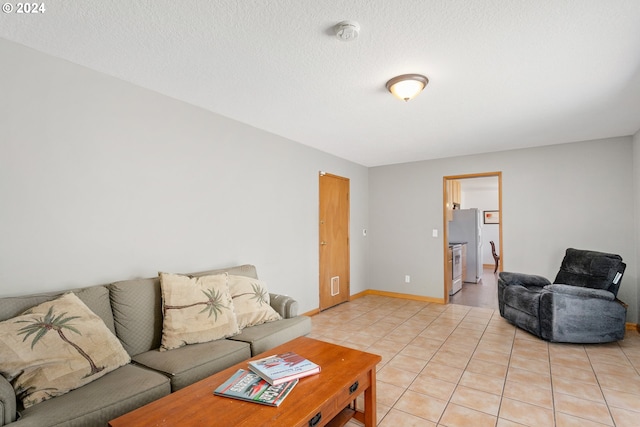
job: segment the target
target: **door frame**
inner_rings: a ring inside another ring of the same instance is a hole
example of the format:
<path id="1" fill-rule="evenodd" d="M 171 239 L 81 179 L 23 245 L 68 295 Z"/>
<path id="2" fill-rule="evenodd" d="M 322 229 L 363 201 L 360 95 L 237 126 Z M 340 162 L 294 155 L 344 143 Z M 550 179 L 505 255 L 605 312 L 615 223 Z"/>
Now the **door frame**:
<path id="1" fill-rule="evenodd" d="M 503 232 L 502 227 L 504 216 L 502 206 L 502 171 L 491 172 L 457 175 L 443 176 L 443 253 L 443 286 L 444 300 L 445 304 L 449 304 L 449 296 L 447 290 L 447 266 L 448 240 L 448 220 L 447 222 L 448 198 L 447 185 L 448 181 L 455 180 L 490 177 L 498 177 L 498 208 L 500 216 L 499 227 L 499 254 L 500 258 L 499 271 L 503 271 L 504 260 L 503 249 Z"/>

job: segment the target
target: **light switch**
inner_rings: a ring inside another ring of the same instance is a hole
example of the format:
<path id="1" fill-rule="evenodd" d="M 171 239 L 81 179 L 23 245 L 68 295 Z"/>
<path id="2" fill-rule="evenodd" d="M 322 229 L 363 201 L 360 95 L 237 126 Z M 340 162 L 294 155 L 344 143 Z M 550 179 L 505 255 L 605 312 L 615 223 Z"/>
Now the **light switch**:
<path id="1" fill-rule="evenodd" d="M 433 229 L 432 232 L 432 237 L 438 237 L 438 229 Z"/>

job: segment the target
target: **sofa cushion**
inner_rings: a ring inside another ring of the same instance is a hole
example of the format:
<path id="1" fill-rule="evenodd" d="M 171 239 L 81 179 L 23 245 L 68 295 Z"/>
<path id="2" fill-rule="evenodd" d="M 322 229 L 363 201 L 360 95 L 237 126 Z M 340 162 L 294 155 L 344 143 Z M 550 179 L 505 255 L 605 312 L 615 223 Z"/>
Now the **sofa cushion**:
<path id="1" fill-rule="evenodd" d="M 311 319 L 306 316 L 298 316 L 296 317 L 270 322 L 246 328 L 239 334 L 227 339 L 230 340 L 241 341 L 250 344 L 251 348 L 251 355 L 254 356 L 293 339 L 311 333 Z"/>
<path id="2" fill-rule="evenodd" d="M 22 411 L 18 422 L 12 425 L 18 427 L 40 427 L 45 426 L 68 427 L 93 426 L 106 426 L 109 421 L 133 410 L 167 395 L 171 392 L 169 379 L 163 374 L 138 366 L 127 364 L 78 389 L 31 407 Z"/>
<path id="3" fill-rule="evenodd" d="M 167 273 L 160 273 L 163 304 L 163 319 L 161 351 L 173 349 L 189 344 L 201 343 L 231 336 L 239 332 L 232 301 L 227 282 L 228 274 L 222 274 L 196 277 Z"/>
<path id="4" fill-rule="evenodd" d="M 161 342 L 162 322 L 162 297 L 159 277 L 154 278 L 136 279 L 117 282 L 109 286 L 110 296 L 116 333 L 124 347 L 131 356 L 147 351 L 158 348 Z"/>
<path id="5" fill-rule="evenodd" d="M 131 356 L 159 348 L 161 344 L 163 319 L 162 314 L 162 295 L 159 277 L 126 280 L 113 283 L 109 286 L 110 295 L 116 334 L 121 341 L 124 347 Z M 222 269 L 203 271 L 190 274 L 191 277 L 197 277 L 224 273 L 257 278 L 257 272 L 255 266 L 248 264 Z"/>
<path id="6" fill-rule="evenodd" d="M 229 275 L 229 289 L 233 300 L 234 310 L 238 324 L 239 329 L 242 329 L 267 322 L 278 320 L 282 318 L 270 305 L 270 296 L 267 290 L 265 283 L 257 279 L 241 276 Z"/>
<path id="7" fill-rule="evenodd" d="M 109 297 L 109 291 L 107 286 L 99 285 L 71 290 L 90 310 L 102 319 L 111 332 L 115 333 L 114 322 Z M 0 298 L 0 321 L 14 317 L 22 313 L 26 310 L 37 305 L 60 297 L 66 292 L 56 292 L 13 297 Z"/>
<path id="8" fill-rule="evenodd" d="M 194 273 L 188 275 L 192 277 L 197 277 L 209 275 L 223 274 L 226 273 L 230 275 L 243 276 L 258 279 L 257 270 L 255 266 L 250 264 L 246 264 L 227 268 L 202 271 Z"/>
<path id="9" fill-rule="evenodd" d="M 558 273 L 554 281 L 557 284 L 566 284 L 576 286 L 609 290 L 617 294 L 618 283 L 613 283 L 620 268 L 624 271 L 622 259 L 619 255 L 568 248 Z M 615 285 L 615 292 L 610 288 Z"/>
<path id="10" fill-rule="evenodd" d="M 232 365 L 247 359 L 251 356 L 249 345 L 245 343 L 222 339 L 204 343 L 184 346 L 180 348 L 162 352 L 154 350 L 139 354 L 133 357 L 134 362 L 166 374 L 170 378 L 173 391 L 180 389 L 209 376 Z"/>
<path id="11" fill-rule="evenodd" d="M 21 315 L 0 323 L 0 371 L 12 384 L 18 397 L 26 408 L 84 385 L 129 362 L 130 358 L 118 340 L 99 317 L 94 314 L 74 293 L 68 293 L 57 299 L 45 302 L 29 309 Z"/>

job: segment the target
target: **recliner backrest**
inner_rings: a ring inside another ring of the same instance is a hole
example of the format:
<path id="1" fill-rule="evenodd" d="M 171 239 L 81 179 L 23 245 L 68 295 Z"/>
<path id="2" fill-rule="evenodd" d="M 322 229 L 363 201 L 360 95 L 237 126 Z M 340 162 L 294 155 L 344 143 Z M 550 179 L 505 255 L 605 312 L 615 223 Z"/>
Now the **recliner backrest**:
<path id="1" fill-rule="evenodd" d="M 617 296 L 618 291 L 626 265 L 619 255 L 593 251 L 568 248 L 559 271 L 554 281 L 555 284 L 566 284 L 576 286 L 591 288 L 608 290 Z"/>

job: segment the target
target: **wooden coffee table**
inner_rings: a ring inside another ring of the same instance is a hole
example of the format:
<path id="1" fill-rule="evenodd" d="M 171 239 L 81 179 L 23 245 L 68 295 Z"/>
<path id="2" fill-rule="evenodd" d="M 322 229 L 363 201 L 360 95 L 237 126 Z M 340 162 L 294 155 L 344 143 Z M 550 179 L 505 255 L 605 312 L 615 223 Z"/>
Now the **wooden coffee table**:
<path id="1" fill-rule="evenodd" d="M 214 395 L 213 391 L 240 368 L 248 369 L 247 362 L 242 362 L 109 422 L 110 427 L 163 426 L 248 426 L 273 426 L 300 427 L 343 426 L 353 417 L 370 427 L 376 426 L 376 366 L 381 360 L 381 356 L 305 337 L 300 337 L 252 358 L 256 359 L 283 352 L 292 351 L 320 365 L 321 373 L 301 379 L 278 408 Z M 355 399 L 364 392 L 364 411 L 355 410 Z"/>

